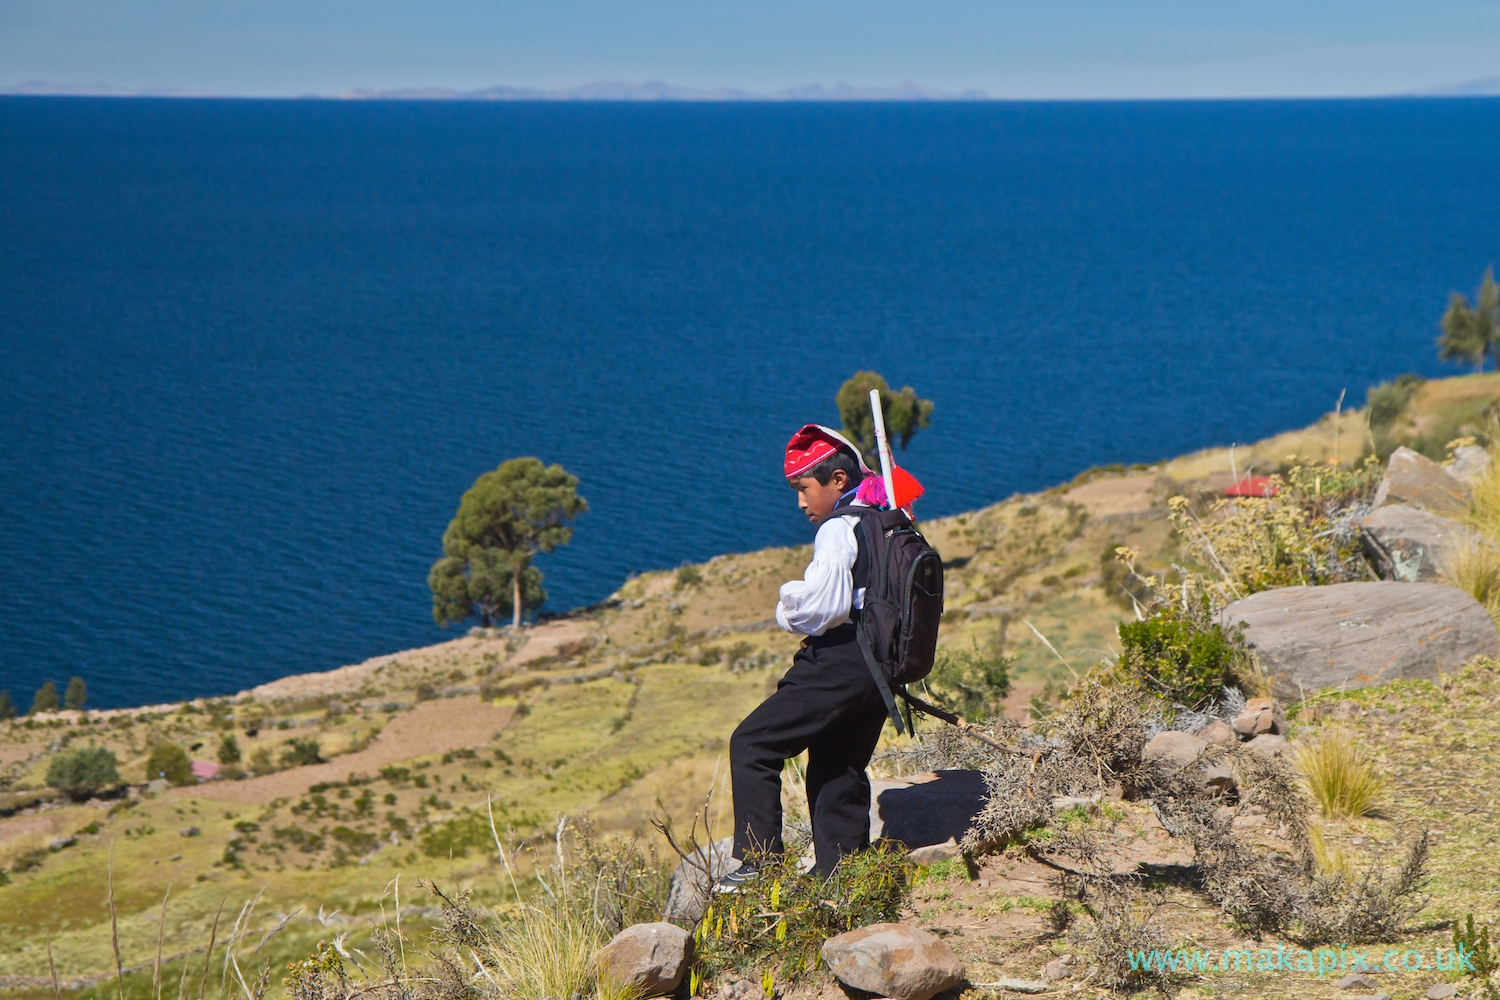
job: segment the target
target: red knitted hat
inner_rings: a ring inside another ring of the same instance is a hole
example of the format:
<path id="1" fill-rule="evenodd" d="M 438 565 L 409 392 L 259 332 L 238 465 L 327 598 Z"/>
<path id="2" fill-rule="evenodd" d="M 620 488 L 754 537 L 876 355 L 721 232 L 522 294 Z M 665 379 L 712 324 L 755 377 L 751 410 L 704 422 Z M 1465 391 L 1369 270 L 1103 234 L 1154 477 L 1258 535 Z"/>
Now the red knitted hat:
<path id="1" fill-rule="evenodd" d="M 820 425 L 807 424 L 794 434 L 788 443 L 784 461 L 784 472 L 787 479 L 795 479 L 805 474 L 819 463 L 841 450 L 855 458 L 862 475 L 868 476 L 872 474 L 857 449 L 838 432 Z"/>

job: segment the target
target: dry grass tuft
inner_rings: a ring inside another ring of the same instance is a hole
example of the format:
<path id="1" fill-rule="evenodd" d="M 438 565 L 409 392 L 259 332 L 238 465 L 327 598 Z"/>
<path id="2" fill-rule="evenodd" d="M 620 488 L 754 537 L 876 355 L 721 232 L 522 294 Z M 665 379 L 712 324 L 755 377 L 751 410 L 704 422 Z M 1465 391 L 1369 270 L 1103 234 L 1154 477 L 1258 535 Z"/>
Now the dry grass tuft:
<path id="1" fill-rule="evenodd" d="M 1306 778 L 1308 789 L 1320 808 L 1322 815 L 1330 819 L 1342 819 L 1364 816 L 1375 806 L 1385 788 L 1385 779 L 1363 755 L 1348 732 L 1334 730 L 1300 747 L 1297 753 L 1298 762 Z"/>
<path id="2" fill-rule="evenodd" d="M 1500 623 L 1500 547 L 1488 540 L 1470 538 L 1444 549 L 1440 567 L 1444 582 L 1459 588 L 1473 597 Z"/>

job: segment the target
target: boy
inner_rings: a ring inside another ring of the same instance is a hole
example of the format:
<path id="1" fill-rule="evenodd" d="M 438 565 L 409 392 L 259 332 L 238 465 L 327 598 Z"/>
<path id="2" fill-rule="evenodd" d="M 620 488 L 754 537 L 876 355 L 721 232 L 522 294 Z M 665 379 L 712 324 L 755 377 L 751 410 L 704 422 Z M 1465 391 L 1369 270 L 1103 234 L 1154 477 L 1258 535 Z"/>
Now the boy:
<path id="1" fill-rule="evenodd" d="M 826 878 L 843 855 L 869 847 L 870 782 L 865 772 L 887 715 L 882 698 L 856 640 L 854 621 L 862 608 L 870 561 L 854 532 L 859 516 L 840 516 L 837 510 L 856 504 L 863 506 L 861 484 L 873 475 L 849 441 L 831 429 L 809 423 L 788 442 L 784 470 L 788 483 L 797 492 L 798 506 L 817 527 L 813 557 L 802 579 L 782 585 L 775 618 L 784 630 L 805 636 L 791 666 L 774 693 L 737 727 L 729 744 L 735 820 L 733 857 L 745 863 L 717 883 L 717 891 L 731 892 L 758 874 L 755 857 L 783 851 L 780 773 L 786 760 L 808 750 L 806 785 L 818 872 Z"/>

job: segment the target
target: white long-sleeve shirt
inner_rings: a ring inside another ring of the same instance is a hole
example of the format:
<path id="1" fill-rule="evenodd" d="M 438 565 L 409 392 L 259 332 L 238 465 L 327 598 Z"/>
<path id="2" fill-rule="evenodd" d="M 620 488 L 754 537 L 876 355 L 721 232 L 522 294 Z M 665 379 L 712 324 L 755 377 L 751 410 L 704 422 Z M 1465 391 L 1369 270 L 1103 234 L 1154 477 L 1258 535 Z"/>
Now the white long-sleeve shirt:
<path id="1" fill-rule="evenodd" d="M 854 529 L 859 517 L 834 515 L 828 518 L 820 525 L 815 537 L 813 556 L 801 580 L 788 581 L 780 589 L 776 617 L 777 624 L 788 632 L 815 636 L 824 634 L 827 630 L 850 621 L 852 608 L 862 608 L 865 589 L 853 587 L 852 569 L 859 554 Z"/>

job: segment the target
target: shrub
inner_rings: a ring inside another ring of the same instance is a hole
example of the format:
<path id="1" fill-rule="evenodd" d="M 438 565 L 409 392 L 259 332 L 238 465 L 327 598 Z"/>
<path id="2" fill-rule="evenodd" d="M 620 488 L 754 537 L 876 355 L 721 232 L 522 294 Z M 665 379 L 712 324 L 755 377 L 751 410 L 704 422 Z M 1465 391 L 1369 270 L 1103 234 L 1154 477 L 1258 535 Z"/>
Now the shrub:
<path id="1" fill-rule="evenodd" d="M 1368 422 L 1372 432 L 1388 429 L 1407 406 L 1415 392 L 1426 382 L 1422 376 L 1408 373 L 1399 376 L 1392 382 L 1383 383 L 1369 388 L 1366 401 Z"/>
<path id="2" fill-rule="evenodd" d="M 249 763 L 250 770 L 257 775 L 263 775 L 271 773 L 277 770 L 270 748 L 266 746 L 260 746 L 251 755 Z"/>
<path id="3" fill-rule="evenodd" d="M 217 753 L 218 762 L 225 766 L 240 763 L 242 756 L 234 733 L 226 733 L 222 738 Z"/>
<path id="4" fill-rule="evenodd" d="M 698 586 L 703 582 L 702 571 L 696 565 L 685 565 L 676 570 L 674 589 L 681 590 L 688 587 Z"/>
<path id="5" fill-rule="evenodd" d="M 967 719 L 981 718 L 1000 713 L 1004 698 L 1010 693 L 1011 685 L 1008 669 L 1016 657 L 986 656 L 975 642 L 970 650 L 940 649 L 932 670 L 925 682 L 926 691 L 942 706 Z"/>
<path id="6" fill-rule="evenodd" d="M 287 746 L 282 752 L 280 758 L 281 764 L 286 767 L 309 765 L 323 762 L 320 744 L 316 738 L 293 738 L 287 741 Z"/>
<path id="7" fill-rule="evenodd" d="M 99 792 L 118 784 L 120 780 L 115 753 L 103 747 L 79 748 L 54 757 L 49 767 L 46 780 L 47 784 L 76 800 L 82 801 L 92 797 Z"/>
<path id="8" fill-rule="evenodd" d="M 827 880 L 799 870 L 795 852 L 762 860 L 761 874 L 730 897 L 716 897 L 694 931 L 702 968 L 708 977 L 754 973 L 758 979 L 770 973 L 774 982 L 784 984 L 820 964 L 819 950 L 825 938 L 872 923 L 897 920 L 908 897 L 914 868 L 905 853 L 883 843 L 869 850 L 846 856 Z"/>
<path id="9" fill-rule="evenodd" d="M 147 759 L 146 772 L 148 779 L 163 778 L 175 786 L 184 786 L 194 782 L 191 766 L 191 761 L 186 751 L 178 744 L 171 742 L 160 742 L 153 747 Z"/>
<path id="10" fill-rule="evenodd" d="M 1214 621 L 1206 594 L 1194 603 L 1158 605 L 1146 620 L 1120 623 L 1117 629 L 1122 646 L 1120 665 L 1127 678 L 1169 702 L 1195 708 L 1217 696 L 1221 690 L 1247 672 L 1248 657 L 1239 628 L 1227 630 Z"/>
<path id="11" fill-rule="evenodd" d="M 1324 816 L 1334 820 L 1362 816 L 1372 809 L 1384 787 L 1384 779 L 1358 749 L 1354 740 L 1346 731 L 1334 730 L 1323 735 L 1320 739 L 1303 743 L 1298 749 L 1297 757 L 1312 795 Z"/>

